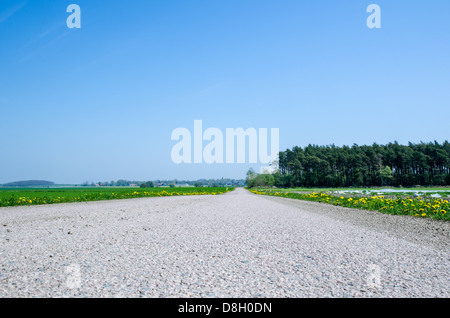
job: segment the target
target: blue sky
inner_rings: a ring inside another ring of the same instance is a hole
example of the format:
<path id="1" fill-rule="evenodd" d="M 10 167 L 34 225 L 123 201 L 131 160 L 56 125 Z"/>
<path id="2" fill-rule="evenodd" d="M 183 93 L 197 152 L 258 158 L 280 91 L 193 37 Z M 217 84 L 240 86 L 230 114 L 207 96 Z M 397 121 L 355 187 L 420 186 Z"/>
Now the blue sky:
<path id="1" fill-rule="evenodd" d="M 42 179 L 62 183 L 80 183 L 86 181 L 221 178 L 243 178 L 250 167 L 258 170 L 259 165 L 241 164 L 174 164 L 169 156 L 175 143 L 170 138 L 174 128 L 183 127 L 193 130 L 194 120 L 201 119 L 205 127 L 230 128 L 280 128 L 280 150 L 309 144 L 342 145 L 400 142 L 443 141 L 449 139 L 450 97 L 450 2 L 446 0 L 418 1 L 352 1 L 246 0 L 140 0 L 120 1 L 76 0 L 70 1 L 0 0 L 0 183 L 19 180 Z M 366 6 L 376 2 L 381 8 L 382 29 L 368 29 Z M 81 29 L 68 29 L 66 7 L 73 2 L 81 7 Z"/>

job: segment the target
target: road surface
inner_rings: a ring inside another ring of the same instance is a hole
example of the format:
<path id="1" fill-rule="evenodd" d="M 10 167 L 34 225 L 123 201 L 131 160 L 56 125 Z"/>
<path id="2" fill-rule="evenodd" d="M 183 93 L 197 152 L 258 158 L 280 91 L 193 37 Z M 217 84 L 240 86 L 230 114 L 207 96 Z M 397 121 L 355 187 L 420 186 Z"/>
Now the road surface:
<path id="1" fill-rule="evenodd" d="M 331 206 L 318 203 L 255 195 L 242 188 L 223 195 L 166 197 L 25 207 L 0 208 L 0 297 L 265 297 L 450 297 L 449 223 Z"/>

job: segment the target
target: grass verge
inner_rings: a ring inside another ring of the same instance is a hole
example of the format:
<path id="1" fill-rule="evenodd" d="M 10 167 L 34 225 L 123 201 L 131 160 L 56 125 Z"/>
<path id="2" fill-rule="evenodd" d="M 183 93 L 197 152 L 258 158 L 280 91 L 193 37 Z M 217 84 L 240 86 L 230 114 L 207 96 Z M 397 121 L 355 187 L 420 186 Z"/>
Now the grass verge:
<path id="1" fill-rule="evenodd" d="M 294 199 L 318 202 L 339 206 L 367 210 L 374 210 L 389 214 L 402 215 L 408 215 L 416 217 L 428 218 L 449 221 L 450 217 L 449 213 L 450 209 L 449 201 L 447 199 L 426 197 L 428 198 L 405 196 L 394 198 L 381 195 L 359 196 L 352 197 L 351 195 L 342 196 L 319 192 L 305 193 L 282 192 L 270 190 L 262 190 L 248 189 L 253 193 L 260 195 L 266 195 Z"/>

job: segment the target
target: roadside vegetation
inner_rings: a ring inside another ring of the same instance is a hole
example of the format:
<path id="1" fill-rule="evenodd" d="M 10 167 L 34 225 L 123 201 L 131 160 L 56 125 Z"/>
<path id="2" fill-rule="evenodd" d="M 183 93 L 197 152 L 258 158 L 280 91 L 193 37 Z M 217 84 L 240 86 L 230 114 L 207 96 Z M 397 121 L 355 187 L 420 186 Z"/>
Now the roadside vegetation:
<path id="1" fill-rule="evenodd" d="M 444 220 L 449 220 L 450 180 L 450 144 L 447 140 L 441 144 L 437 142 L 401 145 L 396 142 L 385 145 L 358 146 L 358 145 L 338 147 L 333 145 L 325 146 L 310 145 L 304 148 L 296 147 L 279 153 L 278 160 L 272 163 L 274 169 L 272 173 L 257 174 L 252 170 L 247 171 L 246 186 L 252 193 L 319 202 L 340 206 L 370 210 L 375 210 L 385 213 L 407 215 Z"/>
<path id="2" fill-rule="evenodd" d="M 426 194 L 423 196 L 412 196 L 405 193 L 381 195 L 375 195 L 365 192 L 352 193 L 352 192 L 343 193 L 327 191 L 327 192 L 306 192 L 279 191 L 271 189 L 249 189 L 252 193 L 256 194 L 311 201 L 352 208 L 368 210 L 374 210 L 389 214 L 402 215 L 408 215 L 416 217 L 429 218 L 450 221 L 450 209 L 449 200 L 440 195 Z"/>
<path id="3" fill-rule="evenodd" d="M 213 195 L 222 194 L 234 190 L 234 187 L 195 187 L 153 188 L 66 188 L 44 189 L 0 189 L 0 207 L 38 205 L 77 202 L 82 202 L 106 200 L 127 199 L 149 197 L 178 196 L 191 195 Z"/>

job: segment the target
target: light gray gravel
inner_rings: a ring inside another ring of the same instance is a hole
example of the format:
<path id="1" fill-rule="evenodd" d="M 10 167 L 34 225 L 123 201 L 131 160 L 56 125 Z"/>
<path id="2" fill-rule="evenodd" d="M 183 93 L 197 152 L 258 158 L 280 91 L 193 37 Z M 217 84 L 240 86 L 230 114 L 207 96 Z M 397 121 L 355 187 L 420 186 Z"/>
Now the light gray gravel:
<path id="1" fill-rule="evenodd" d="M 450 297 L 450 284 L 449 223 L 330 206 L 316 203 L 254 195 L 242 188 L 224 195 L 150 198 L 0 209 L 0 297 Z"/>

